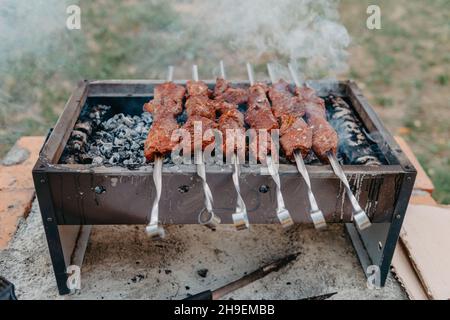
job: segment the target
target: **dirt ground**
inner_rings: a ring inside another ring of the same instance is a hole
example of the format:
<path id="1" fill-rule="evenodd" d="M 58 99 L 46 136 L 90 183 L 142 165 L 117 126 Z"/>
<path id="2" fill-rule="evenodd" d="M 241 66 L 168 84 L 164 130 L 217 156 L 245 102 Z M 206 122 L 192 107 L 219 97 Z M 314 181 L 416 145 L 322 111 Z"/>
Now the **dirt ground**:
<path id="1" fill-rule="evenodd" d="M 282 269 L 228 295 L 223 299 L 299 299 L 336 292 L 332 299 L 408 299 L 399 284 L 391 275 L 383 289 L 368 289 L 364 275 L 349 239 L 341 226 L 333 226 L 321 233 L 309 228 L 298 228 L 286 233 L 278 226 L 252 226 L 251 231 L 236 232 L 232 226 L 221 226 L 215 233 L 200 226 L 171 226 L 167 228 L 168 238 L 161 242 L 154 242 L 148 239 L 142 226 L 113 226 L 94 227 L 90 240 L 81 273 L 81 293 L 62 297 L 58 295 L 37 202 L 35 202 L 27 220 L 23 220 L 9 248 L 0 252 L 0 273 L 16 285 L 18 299 L 183 299 L 188 295 L 219 287 L 241 277 L 246 273 L 253 271 L 274 260 L 290 254 L 299 253 L 297 259 Z M 201 269 L 208 269 L 204 278 L 198 274 Z"/>

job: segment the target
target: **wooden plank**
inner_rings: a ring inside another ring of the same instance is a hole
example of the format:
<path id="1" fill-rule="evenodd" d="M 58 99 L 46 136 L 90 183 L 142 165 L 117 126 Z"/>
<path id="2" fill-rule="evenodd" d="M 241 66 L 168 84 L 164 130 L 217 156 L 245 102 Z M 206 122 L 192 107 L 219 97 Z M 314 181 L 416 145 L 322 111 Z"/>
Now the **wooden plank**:
<path id="1" fill-rule="evenodd" d="M 450 209 L 433 206 L 417 205 L 410 205 L 407 214 L 401 234 L 401 240 L 405 247 L 408 256 L 429 297 L 433 299 L 446 300 L 450 299 L 450 254 L 450 232 Z"/>
<path id="2" fill-rule="evenodd" d="M 409 146 L 403 138 L 397 136 L 395 138 L 397 142 L 405 154 L 409 159 L 412 164 L 413 164 L 417 171 L 417 175 L 414 188 L 416 189 L 423 190 L 431 194 L 434 190 L 434 186 L 431 180 L 427 175 L 425 171 Z"/>

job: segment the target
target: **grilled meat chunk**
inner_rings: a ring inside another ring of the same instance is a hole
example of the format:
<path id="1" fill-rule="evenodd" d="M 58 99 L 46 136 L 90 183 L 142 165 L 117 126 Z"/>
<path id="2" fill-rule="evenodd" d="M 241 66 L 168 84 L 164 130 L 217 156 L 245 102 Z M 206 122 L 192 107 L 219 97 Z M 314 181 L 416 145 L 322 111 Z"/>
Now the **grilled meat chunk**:
<path id="1" fill-rule="evenodd" d="M 306 113 L 307 122 L 313 131 L 312 144 L 312 148 L 317 157 L 324 162 L 328 162 L 327 152 L 331 152 L 334 155 L 336 155 L 338 146 L 338 135 L 334 129 L 327 120 L 325 105 L 324 100 L 317 96 L 313 88 L 302 87 L 296 89 L 296 92 L 299 96 L 300 101 L 304 104 Z"/>
<path id="2" fill-rule="evenodd" d="M 247 103 L 248 99 L 248 91 L 244 89 L 240 88 L 233 88 L 230 83 L 226 80 L 221 78 L 217 78 L 214 93 L 215 99 L 219 101 L 224 101 L 236 105 Z"/>
<path id="3" fill-rule="evenodd" d="M 153 118 L 156 119 L 170 115 L 175 116 L 182 113 L 182 104 L 186 91 L 186 90 L 183 86 L 177 85 L 172 82 L 168 82 L 162 84 L 155 87 L 153 100 L 149 102 L 144 105 L 144 110 L 148 112 L 152 113 Z"/>
<path id="4" fill-rule="evenodd" d="M 293 158 L 294 151 L 299 150 L 301 153 L 303 158 L 307 156 L 311 148 L 312 144 L 312 138 L 313 134 L 311 129 L 306 123 L 303 119 L 290 114 L 283 114 L 281 117 L 281 121 L 280 136 L 281 134 L 280 143 L 283 149 L 287 158 L 292 160 Z"/>
<path id="5" fill-rule="evenodd" d="M 222 114 L 219 119 L 218 124 L 219 129 L 222 133 L 223 139 L 223 150 L 226 155 L 230 155 L 239 149 L 241 150 L 245 150 L 245 138 L 241 142 L 241 137 L 245 134 L 244 121 L 244 117 L 242 113 L 236 109 L 231 109 Z M 230 138 L 229 144 L 234 148 L 227 148 L 227 142 Z"/>
<path id="6" fill-rule="evenodd" d="M 251 128 L 256 129 L 263 129 L 270 130 L 279 128 L 278 123 L 275 117 L 272 112 L 271 108 L 270 103 L 266 96 L 268 89 L 266 85 L 261 83 L 258 83 L 250 87 L 249 91 L 249 95 L 248 106 L 245 116 L 245 121 Z"/>
<path id="7" fill-rule="evenodd" d="M 171 152 L 178 142 L 172 140 L 172 133 L 180 127 L 174 117 L 166 117 L 164 118 L 159 118 L 158 120 L 154 121 L 147 138 L 144 144 L 144 155 L 148 161 L 154 161 L 156 156 L 163 156 Z"/>
<path id="8" fill-rule="evenodd" d="M 196 96 L 202 96 L 209 97 L 211 96 L 211 92 L 205 82 L 201 81 L 196 81 L 191 80 L 187 81 L 186 86 L 188 94 L 188 98 Z"/>
<path id="9" fill-rule="evenodd" d="M 214 120 L 216 116 L 216 106 L 213 100 L 206 96 L 202 95 L 196 95 L 188 98 L 188 99 L 185 105 L 186 110 L 188 118 L 195 115 L 200 116 Z"/>
<path id="10" fill-rule="evenodd" d="M 265 161 L 264 152 L 265 150 L 270 155 L 272 147 L 271 130 L 279 128 L 278 123 L 272 112 L 269 100 L 266 95 L 268 89 L 267 85 L 261 83 L 257 83 L 249 88 L 249 92 L 248 107 L 245 116 L 245 122 L 253 129 L 257 129 L 256 135 L 257 143 L 254 141 L 250 143 L 249 149 L 253 156 L 261 161 Z M 266 130 L 266 137 L 258 131 L 261 129 Z"/>
<path id="11" fill-rule="evenodd" d="M 286 114 L 290 114 L 296 117 L 303 117 L 305 113 L 304 106 L 298 98 L 298 97 L 293 95 L 290 89 L 289 83 L 283 80 L 280 80 L 272 85 L 269 90 L 269 97 L 272 103 L 272 110 L 275 117 L 279 119 L 282 115 Z"/>
<path id="12" fill-rule="evenodd" d="M 194 115 L 189 117 L 187 121 L 182 128 L 188 131 L 190 134 L 191 139 L 190 144 L 191 149 L 193 152 L 195 145 L 195 138 L 198 139 L 198 144 L 201 139 L 201 145 L 202 151 L 209 145 L 215 141 L 213 134 L 206 140 L 204 135 L 206 131 L 210 129 L 212 130 L 218 128 L 217 123 L 213 120 L 209 118 L 203 117 L 198 115 Z M 189 147 L 189 141 L 182 141 L 183 148 Z"/>

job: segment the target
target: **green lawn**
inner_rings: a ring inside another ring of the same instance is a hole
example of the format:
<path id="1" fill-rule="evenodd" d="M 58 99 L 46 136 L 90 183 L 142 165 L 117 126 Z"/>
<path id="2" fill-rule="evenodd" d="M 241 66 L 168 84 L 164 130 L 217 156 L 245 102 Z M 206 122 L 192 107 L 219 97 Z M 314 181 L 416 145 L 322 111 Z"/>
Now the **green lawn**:
<path id="1" fill-rule="evenodd" d="M 211 78 L 212 72 L 204 72 L 212 69 L 220 58 L 224 58 L 230 66 L 240 53 L 227 48 L 223 52 L 208 45 L 196 30 L 184 29 L 180 22 L 189 6 L 188 1 L 154 1 L 81 1 L 82 15 L 82 31 L 63 30 L 51 37 L 51 41 L 37 51 L 28 51 L 0 63 L 0 158 L 20 135 L 44 135 L 55 122 L 77 81 L 86 78 L 160 78 L 164 76 L 165 68 L 169 63 L 181 67 L 175 72 L 178 77 L 189 75 L 189 65 L 194 61 L 199 63 L 204 76 Z M 391 131 L 406 138 L 436 185 L 436 199 L 444 203 L 450 203 L 450 86 L 450 0 L 400 0 L 392 1 L 342 0 L 340 6 L 341 18 L 352 37 L 349 71 L 343 78 L 353 78 L 358 82 Z M 382 29 L 370 31 L 365 26 L 367 4 L 379 3 L 382 11 Z M 176 33 L 179 37 L 167 36 Z"/>

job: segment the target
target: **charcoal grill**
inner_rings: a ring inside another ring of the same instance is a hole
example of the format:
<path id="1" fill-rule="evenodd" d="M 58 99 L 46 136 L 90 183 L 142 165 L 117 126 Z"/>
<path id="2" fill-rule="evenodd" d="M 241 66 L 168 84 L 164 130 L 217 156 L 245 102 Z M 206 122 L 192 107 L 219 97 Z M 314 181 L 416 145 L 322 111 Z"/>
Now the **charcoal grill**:
<path id="1" fill-rule="evenodd" d="M 75 164 L 63 164 L 59 161 L 82 109 L 86 105 L 102 104 L 111 106 L 117 112 L 141 112 L 143 104 L 152 98 L 154 87 L 163 82 L 150 80 L 124 80 L 90 81 L 81 81 L 68 101 L 60 118 L 43 146 L 33 172 L 33 176 L 59 293 L 66 294 L 70 292 L 66 284 L 68 276 L 66 268 L 70 265 L 81 265 L 92 225 L 146 225 L 155 195 L 151 164 L 137 168 L 109 167 Z M 351 81 L 341 81 L 334 87 L 333 94 L 346 98 L 368 133 L 375 139 L 387 164 L 378 167 L 354 165 L 343 166 L 352 189 L 373 224 L 370 228 L 362 231 L 356 228 L 352 222 L 352 208 L 345 195 L 345 189 L 328 164 L 307 166 L 318 203 L 328 223 L 344 223 L 365 271 L 371 265 L 379 266 L 380 284 L 384 285 L 416 176 L 415 169 L 373 110 L 355 83 Z M 194 165 L 163 165 L 163 188 L 160 203 L 160 219 L 163 224 L 198 224 L 198 214 L 204 206 L 202 183 Z M 240 174 L 241 193 L 247 207 L 250 224 L 265 224 L 278 223 L 276 215 L 276 186 L 270 176 L 262 175 L 259 167 L 242 166 Z M 295 223 L 311 224 L 308 208 L 307 187 L 293 164 L 280 164 L 279 169 L 286 205 Z M 226 165 L 212 165 L 207 168 L 207 178 L 214 195 L 228 194 L 227 198 L 216 196 L 214 204 L 215 212 L 225 224 L 233 224 L 232 217 L 236 204 L 236 195 L 232 179 L 233 167 Z M 311 81 L 313 87 L 327 87 L 327 83 Z M 237 85 L 248 86 L 248 81 L 236 81 Z M 212 89 L 215 81 L 206 81 Z M 186 81 L 174 81 L 182 85 Z"/>

